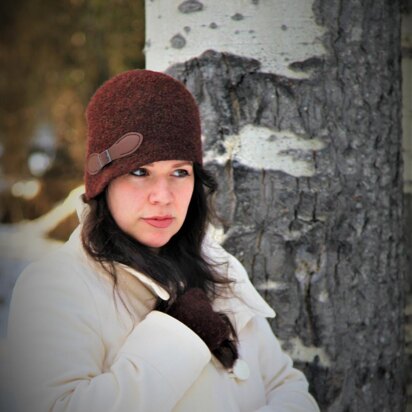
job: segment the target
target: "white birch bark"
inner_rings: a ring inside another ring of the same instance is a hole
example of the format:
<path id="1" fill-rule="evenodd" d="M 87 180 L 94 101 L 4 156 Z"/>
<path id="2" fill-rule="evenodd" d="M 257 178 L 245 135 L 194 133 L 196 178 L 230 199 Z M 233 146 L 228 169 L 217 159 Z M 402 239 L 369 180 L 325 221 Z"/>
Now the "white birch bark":
<path id="1" fill-rule="evenodd" d="M 260 62 L 262 71 L 297 78 L 307 77 L 308 73 L 290 70 L 289 62 L 306 60 L 314 56 L 319 56 L 325 53 L 321 40 L 324 29 L 316 24 L 311 1 L 293 0 L 286 1 L 272 0 L 232 0 L 228 1 L 216 0 L 196 1 L 166 0 L 148 0 L 146 4 L 146 65 L 148 69 L 163 71 L 173 64 L 182 63 L 201 54 L 206 50 L 210 49 L 256 59 Z"/>

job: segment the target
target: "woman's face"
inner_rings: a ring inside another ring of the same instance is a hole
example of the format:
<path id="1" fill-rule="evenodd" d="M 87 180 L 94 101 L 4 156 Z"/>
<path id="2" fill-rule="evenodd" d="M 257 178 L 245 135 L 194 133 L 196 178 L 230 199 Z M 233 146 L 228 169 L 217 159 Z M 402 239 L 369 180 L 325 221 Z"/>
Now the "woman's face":
<path id="1" fill-rule="evenodd" d="M 107 194 L 107 201 L 109 209 L 115 221 L 122 230 L 144 245 L 154 248 L 158 248 L 165 245 L 179 230 L 183 225 L 194 188 L 194 177 L 192 163 L 187 161 L 170 160 L 154 162 L 141 167 L 129 174 L 121 176 L 112 180 L 108 187 Z"/>

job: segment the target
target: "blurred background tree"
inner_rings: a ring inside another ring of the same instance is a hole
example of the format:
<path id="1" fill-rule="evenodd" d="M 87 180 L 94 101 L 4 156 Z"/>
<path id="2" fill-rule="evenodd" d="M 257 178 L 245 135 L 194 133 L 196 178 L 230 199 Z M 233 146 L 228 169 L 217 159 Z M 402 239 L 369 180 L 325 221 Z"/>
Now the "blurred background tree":
<path id="1" fill-rule="evenodd" d="M 63 0 L 58 2 L 51 0 L 18 0 L 0 3 L 0 222 L 13 223 L 26 219 L 33 219 L 49 211 L 55 203 L 65 198 L 70 190 L 82 183 L 84 151 L 84 142 L 86 135 L 84 113 L 87 103 L 95 89 L 104 81 L 119 72 L 133 68 L 144 68 L 144 0 Z M 68 227 L 58 237 L 65 238 L 72 228 Z"/>

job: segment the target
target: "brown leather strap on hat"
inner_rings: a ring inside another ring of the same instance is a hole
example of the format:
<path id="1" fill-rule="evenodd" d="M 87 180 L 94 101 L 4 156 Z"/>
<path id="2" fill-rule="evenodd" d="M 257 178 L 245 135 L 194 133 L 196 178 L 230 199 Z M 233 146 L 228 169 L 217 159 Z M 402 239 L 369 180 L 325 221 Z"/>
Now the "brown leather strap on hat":
<path id="1" fill-rule="evenodd" d="M 87 161 L 87 170 L 89 174 L 94 175 L 100 172 L 105 166 L 113 161 L 118 159 L 129 155 L 137 150 L 140 146 L 143 140 L 142 134 L 135 132 L 127 133 L 121 137 L 109 148 L 100 153 L 94 153 L 90 155 Z"/>

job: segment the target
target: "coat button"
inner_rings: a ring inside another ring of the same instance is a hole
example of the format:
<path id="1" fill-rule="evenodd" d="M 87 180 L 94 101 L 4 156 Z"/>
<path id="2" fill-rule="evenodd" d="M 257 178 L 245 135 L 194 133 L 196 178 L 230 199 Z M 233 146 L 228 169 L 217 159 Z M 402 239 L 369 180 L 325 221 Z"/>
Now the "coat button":
<path id="1" fill-rule="evenodd" d="M 235 378 L 239 380 L 246 380 L 249 378 L 250 374 L 250 370 L 248 365 L 245 361 L 241 359 L 237 359 L 234 364 L 233 366 L 232 373 Z"/>

